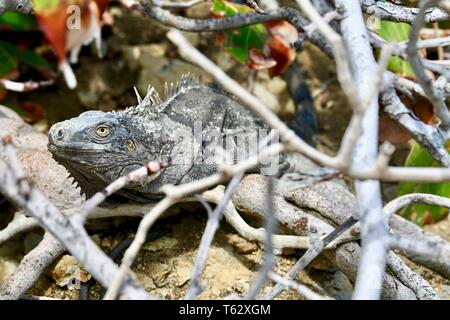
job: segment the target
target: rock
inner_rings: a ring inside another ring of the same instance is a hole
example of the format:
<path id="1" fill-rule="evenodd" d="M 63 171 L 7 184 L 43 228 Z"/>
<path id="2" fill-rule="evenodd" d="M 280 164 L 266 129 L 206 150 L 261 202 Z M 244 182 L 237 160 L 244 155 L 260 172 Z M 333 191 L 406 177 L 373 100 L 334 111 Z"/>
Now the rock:
<path id="1" fill-rule="evenodd" d="M 319 270 L 331 272 L 335 272 L 336 270 L 336 266 L 333 264 L 334 263 L 322 255 L 320 255 L 314 259 L 310 264 L 309 267 Z"/>
<path id="2" fill-rule="evenodd" d="M 190 43 L 195 47 L 197 47 L 200 43 L 202 41 L 202 37 L 203 35 L 198 34 L 200 33 L 192 32 L 182 31 L 183 36 L 185 36 Z"/>
<path id="3" fill-rule="evenodd" d="M 177 59 L 158 58 L 148 59 L 149 60 L 140 59 L 140 64 L 141 70 L 136 85 L 139 92 L 143 95 L 147 92 L 149 85 L 153 86 L 159 93 L 164 93 L 164 86 L 165 82 L 175 82 L 180 80 L 182 74 L 191 73 L 201 77 L 204 81 L 209 82 L 211 81 L 211 77 L 200 69 L 192 65 Z"/>
<path id="4" fill-rule="evenodd" d="M 178 243 L 178 240 L 174 238 L 168 237 L 164 237 L 150 242 L 145 243 L 142 247 L 142 249 L 147 251 L 154 252 L 162 250 L 166 250 L 174 248 Z"/>
<path id="5" fill-rule="evenodd" d="M 127 64 L 122 60 L 118 60 L 115 64 L 110 60 L 106 60 L 98 61 L 98 59 L 89 57 L 81 59 L 80 67 L 76 69 L 77 78 L 79 83 L 76 90 L 77 96 L 84 108 L 106 111 L 110 111 L 117 108 L 121 98 L 132 86 L 135 80 L 135 75 Z"/>
<path id="6" fill-rule="evenodd" d="M 96 234 L 94 235 L 92 235 L 91 238 L 99 247 L 101 243 L 101 239 L 100 235 Z"/>
<path id="7" fill-rule="evenodd" d="M 295 113 L 295 106 L 288 89 L 286 81 L 279 76 L 271 78 L 266 69 L 261 71 L 257 72 L 255 82 L 254 91 L 253 93 L 259 98 L 278 115 L 283 118 L 290 119 Z"/>
<path id="8" fill-rule="evenodd" d="M 168 282 L 168 277 L 172 270 L 172 266 L 167 264 L 163 264 L 159 266 L 158 267 L 155 272 L 151 273 L 151 276 L 154 281 L 154 282 L 157 287 L 161 287 L 165 286 Z"/>
<path id="9" fill-rule="evenodd" d="M 258 250 L 258 246 L 256 243 L 252 242 L 249 241 L 236 234 L 231 234 L 228 238 L 233 247 L 237 253 L 244 254 L 249 254 L 257 250 Z"/>
<path id="10" fill-rule="evenodd" d="M 111 236 L 107 236 L 103 238 L 102 237 L 100 244 L 101 242 L 101 247 L 107 250 L 107 251 L 111 251 L 113 248 L 115 244 L 115 243 L 112 237 Z"/>
<path id="11" fill-rule="evenodd" d="M 13 119 L 18 121 L 22 121 L 22 119 L 16 112 L 9 108 L 4 106 L 0 105 L 0 118 L 8 118 Z"/>
<path id="12" fill-rule="evenodd" d="M 138 69 L 142 65 L 147 63 L 151 63 L 154 58 L 161 58 L 165 56 L 168 48 L 167 43 L 157 43 L 153 44 L 136 46 L 124 46 L 122 49 L 122 56 L 128 65 L 133 69 Z"/>
<path id="13" fill-rule="evenodd" d="M 81 204 L 83 197 L 81 197 L 79 189 L 74 186 L 71 179 L 67 179 L 69 174 L 66 169 L 55 161 L 47 150 L 47 146 L 48 140 L 47 136 L 39 132 L 34 128 L 12 114 L 12 110 L 6 111 L 3 107 L 0 112 L 4 115 L 8 114 L 12 117 L 2 117 L 0 114 L 0 137 L 8 135 L 12 137 L 14 143 L 17 148 L 19 161 L 26 175 L 37 188 L 54 204 L 60 209 L 67 209 Z"/>
<path id="14" fill-rule="evenodd" d="M 108 49 L 111 47 L 116 48 L 126 44 L 131 45 L 135 45 L 146 44 L 159 41 L 165 37 L 165 33 L 170 29 L 157 22 L 152 18 L 147 16 L 143 16 L 135 12 L 131 12 L 128 10 L 112 10 L 111 13 L 114 19 L 114 23 L 112 26 L 112 36 L 108 41 Z"/>
<path id="15" fill-rule="evenodd" d="M 254 87 L 253 94 L 266 104 L 272 111 L 276 112 L 278 107 L 278 100 L 276 96 L 269 91 L 268 92 L 267 87 L 259 83 L 256 83 Z"/>
<path id="16" fill-rule="evenodd" d="M 186 15 L 188 18 L 201 19 L 210 18 L 211 16 L 211 12 L 212 2 L 211 2 L 205 1 L 207 2 L 202 2 L 187 9 L 186 11 Z"/>
<path id="17" fill-rule="evenodd" d="M 138 273 L 137 276 L 138 282 L 142 285 L 144 289 L 148 291 L 152 290 L 156 288 L 156 286 L 153 280 L 150 276 L 140 273 Z"/>
<path id="18" fill-rule="evenodd" d="M 87 282 L 92 277 L 77 260 L 72 256 L 68 255 L 64 255 L 56 264 L 54 268 L 51 273 L 51 276 L 57 285 L 61 287 L 67 286 L 70 289 L 79 288 L 80 282 Z"/>
<path id="19" fill-rule="evenodd" d="M 235 292 L 235 293 L 242 294 L 246 293 L 250 288 L 250 286 L 249 282 L 243 279 L 241 279 L 236 283 L 234 284 L 232 288 Z"/>
<path id="20" fill-rule="evenodd" d="M 1 282 L 12 273 L 15 271 L 20 261 L 23 257 L 23 248 L 22 241 L 19 236 L 14 238 L 3 244 L 0 247 L 0 282 Z M 0 211 L 0 216 L 2 214 Z"/>
<path id="21" fill-rule="evenodd" d="M 15 271 L 18 265 L 18 262 L 9 258 L 5 257 L 0 257 L 0 282 L 1 282 L 5 279 L 11 274 Z"/>
<path id="22" fill-rule="evenodd" d="M 230 54 L 223 50 L 218 50 L 216 54 L 215 52 L 214 60 L 216 63 L 223 71 L 228 72 L 234 67 L 238 64 L 238 62 L 230 56 Z"/>
<path id="23" fill-rule="evenodd" d="M 193 65 L 177 59 L 171 59 L 166 57 L 168 51 L 168 47 L 166 43 L 155 43 L 157 44 L 134 46 L 127 46 L 123 48 L 122 53 L 123 58 L 127 65 L 130 65 L 132 69 L 138 71 L 136 86 L 141 96 L 145 95 L 148 89 L 149 85 L 153 86 L 161 95 L 164 91 L 164 85 L 166 81 L 170 83 L 179 80 L 182 74 L 187 73 L 192 73 L 200 77 L 205 81 L 210 82 L 212 78 L 207 73 Z M 195 42 L 196 34 L 190 34 L 189 38 Z"/>
<path id="24" fill-rule="evenodd" d="M 176 286 L 180 287 L 187 283 L 191 278 L 191 277 L 193 270 L 193 264 L 182 260 L 183 261 L 179 261 L 175 269 L 175 275 L 177 279 Z"/>

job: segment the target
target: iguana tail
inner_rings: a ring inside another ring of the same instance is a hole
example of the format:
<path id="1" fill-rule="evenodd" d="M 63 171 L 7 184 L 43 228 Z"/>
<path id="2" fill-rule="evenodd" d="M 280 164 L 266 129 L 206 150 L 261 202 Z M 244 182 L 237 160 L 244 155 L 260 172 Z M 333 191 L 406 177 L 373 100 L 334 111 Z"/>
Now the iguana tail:
<path id="1" fill-rule="evenodd" d="M 310 91 L 304 79 L 303 72 L 298 64 L 294 62 L 284 74 L 284 78 L 287 83 L 295 104 L 296 110 L 295 118 L 288 122 L 288 126 L 300 137 L 310 145 L 315 146 L 317 141 L 318 129 L 317 121 L 312 98 Z"/>

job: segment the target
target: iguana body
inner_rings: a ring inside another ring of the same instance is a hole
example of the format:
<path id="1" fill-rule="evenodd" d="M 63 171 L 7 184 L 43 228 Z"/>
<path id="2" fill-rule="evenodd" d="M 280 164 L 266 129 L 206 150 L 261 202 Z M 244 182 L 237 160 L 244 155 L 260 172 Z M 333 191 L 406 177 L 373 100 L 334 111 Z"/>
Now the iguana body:
<path id="1" fill-rule="evenodd" d="M 75 118 L 55 124 L 49 132 L 49 149 L 55 159 L 66 167 L 88 197 L 97 192 L 119 177 L 141 167 L 149 161 L 157 161 L 166 165 L 162 171 L 130 185 L 118 192 L 118 196 L 141 202 L 147 202 L 162 197 L 161 187 L 166 184 L 180 184 L 197 180 L 217 172 L 217 146 L 225 148 L 235 163 L 251 153 L 248 149 L 257 146 L 257 140 L 247 140 L 244 144 L 238 142 L 242 137 L 256 133 L 267 134 L 268 128 L 264 122 L 245 108 L 237 101 L 219 89 L 212 86 L 201 86 L 196 78 L 186 75 L 174 86 L 166 85 L 165 96 L 163 102 L 152 88 L 136 107 L 131 107 L 122 112 L 112 112 L 88 111 Z"/>

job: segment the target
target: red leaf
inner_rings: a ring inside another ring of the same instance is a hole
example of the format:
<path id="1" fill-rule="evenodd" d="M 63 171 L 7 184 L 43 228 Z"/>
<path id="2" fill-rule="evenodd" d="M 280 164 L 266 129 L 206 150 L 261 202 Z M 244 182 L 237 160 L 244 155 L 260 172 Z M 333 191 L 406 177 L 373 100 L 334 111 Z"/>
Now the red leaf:
<path id="1" fill-rule="evenodd" d="M 298 36 L 299 38 L 298 31 L 291 24 L 285 21 L 273 21 L 265 23 L 265 25 L 268 31 L 272 36 L 276 36 L 277 35 L 281 37 L 287 44 L 291 44 L 298 40 Z"/>
<path id="2" fill-rule="evenodd" d="M 101 53 L 100 45 L 101 29 L 101 16 L 108 3 L 108 0 L 79 0 L 71 1 L 63 0 L 58 2 L 57 7 L 41 8 L 36 14 L 41 29 L 53 48 L 58 60 L 60 69 L 63 73 L 67 83 L 70 88 L 76 87 L 76 80 L 73 72 L 66 60 L 66 53 L 71 52 L 71 62 L 76 62 L 80 48 L 84 45 L 95 41 L 100 56 Z M 75 5 L 74 10 L 70 7 Z"/>
<path id="3" fill-rule="evenodd" d="M 395 122 L 388 116 L 383 114 L 379 119 L 379 141 L 382 142 L 388 141 L 393 144 L 397 144 L 404 143 L 408 142 L 411 138 L 408 133 Z"/>
<path id="4" fill-rule="evenodd" d="M 274 21 L 265 24 L 265 25 L 271 37 L 265 42 L 269 49 L 271 58 L 276 61 L 276 65 L 269 69 L 269 75 L 272 77 L 280 74 L 287 70 L 290 64 L 295 60 L 296 52 L 292 45 L 298 38 L 298 32 L 292 25 L 284 21 Z"/>
<path id="5" fill-rule="evenodd" d="M 32 123 L 34 123 L 44 118 L 44 109 L 42 105 L 38 103 L 26 101 L 22 101 L 24 102 L 20 102 L 19 107 L 26 113 L 22 116 L 25 121 Z"/>
<path id="6" fill-rule="evenodd" d="M 60 1 L 58 10 L 36 12 L 36 16 L 39 23 L 40 28 L 43 32 L 45 36 L 50 43 L 59 61 L 65 60 L 66 49 L 65 51 L 66 41 L 65 37 L 66 29 L 66 25 L 67 15 L 66 13 L 67 5 L 66 1 Z"/>
<path id="7" fill-rule="evenodd" d="M 109 0 L 94 0 L 96 3 L 97 4 L 100 15 L 101 16 L 105 11 L 109 2 Z"/>
<path id="8" fill-rule="evenodd" d="M 39 23 L 41 29 L 52 46 L 59 61 L 64 61 L 66 53 L 78 47 L 91 41 L 99 36 L 100 23 L 101 15 L 106 7 L 108 0 L 79 0 L 76 2 L 80 11 L 80 17 L 78 17 L 80 23 L 80 27 L 69 28 L 67 24 L 70 21 L 76 21 L 77 17 L 74 15 L 78 12 L 67 12 L 68 7 L 73 4 L 64 0 L 59 2 L 57 9 L 49 10 L 42 10 L 36 13 Z"/>
<path id="9" fill-rule="evenodd" d="M 265 55 L 264 54 L 261 50 L 255 48 L 251 48 L 249 51 L 249 59 L 247 62 L 247 66 L 251 69 L 255 70 L 259 70 L 271 68 L 277 65 L 277 61 L 273 60 L 272 58 Z"/>
<path id="10" fill-rule="evenodd" d="M 280 74 L 284 72 L 295 59 L 296 54 L 294 49 L 285 42 L 279 35 L 275 35 L 269 39 L 266 43 L 270 50 L 270 54 L 273 60 L 277 62 L 275 66 L 269 69 L 269 76 L 273 77 Z"/>

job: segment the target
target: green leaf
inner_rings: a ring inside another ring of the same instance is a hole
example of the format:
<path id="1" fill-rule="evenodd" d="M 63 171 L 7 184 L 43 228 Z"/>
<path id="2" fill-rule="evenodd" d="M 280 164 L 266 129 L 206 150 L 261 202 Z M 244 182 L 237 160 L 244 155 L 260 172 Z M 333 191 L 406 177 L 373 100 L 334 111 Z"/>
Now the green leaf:
<path id="1" fill-rule="evenodd" d="M 380 21 L 380 28 L 376 30 L 377 34 L 381 37 L 387 41 L 394 42 L 400 42 L 408 40 L 409 34 L 411 27 L 408 23 L 399 23 L 388 21 Z M 405 60 L 398 57 L 391 57 L 388 64 L 387 68 L 391 71 L 399 74 L 401 73 L 414 78 L 414 72 L 410 64 Z"/>
<path id="2" fill-rule="evenodd" d="M 0 40 L 0 78 L 4 77 L 4 76 L 12 71 L 17 68 L 18 62 L 18 50 L 15 46 L 8 42 Z"/>
<path id="3" fill-rule="evenodd" d="M 396 23 L 397 22 L 385 21 L 382 20 L 380 23 L 380 28 L 377 32 L 379 36 L 388 41 L 393 42 L 400 42 L 408 40 L 409 34 L 411 27 L 409 24 L 400 22 Z"/>
<path id="4" fill-rule="evenodd" d="M 33 68 L 37 70 L 48 70 L 52 69 L 48 61 L 40 55 L 34 51 L 32 50 L 25 50 L 23 51 L 19 51 L 18 56 L 20 60 L 20 61 Z"/>
<path id="5" fill-rule="evenodd" d="M 397 74 L 404 74 L 412 78 L 415 76 L 414 71 L 410 63 L 399 57 L 391 57 L 388 63 L 387 68 L 389 70 Z"/>
<path id="6" fill-rule="evenodd" d="M 448 210 L 440 207 L 423 204 L 414 204 L 403 209 L 400 213 L 403 216 L 409 219 L 419 225 L 423 225 L 427 223 L 434 222 L 439 220 L 446 216 Z M 450 197 L 450 183 L 413 183 L 410 182 L 406 183 L 400 183 L 398 189 L 398 196 L 413 193 L 426 193 L 446 197 Z M 433 166 L 437 168 L 438 164 L 428 152 L 417 143 L 413 141 L 411 150 L 405 163 L 405 166 L 414 167 L 428 167 Z"/>
<path id="7" fill-rule="evenodd" d="M 16 12 L 6 12 L 2 15 L 0 15 L 0 25 L 8 26 L 11 30 L 16 31 L 29 31 L 35 29 L 37 25 L 37 22 L 34 16 L 20 13 Z"/>
<path id="8" fill-rule="evenodd" d="M 262 49 L 265 41 L 269 36 L 265 27 L 261 24 L 256 24 L 250 26 L 224 31 L 225 39 L 222 46 L 234 57 L 240 61 L 246 63 L 249 57 L 248 54 L 250 48 Z M 233 3 L 229 3 L 223 0 L 215 0 L 212 9 L 213 14 L 217 16 L 225 16 L 227 17 L 235 15 L 237 13 L 246 13 L 251 11 L 248 7 L 239 5 Z"/>
<path id="9" fill-rule="evenodd" d="M 4 76 L 12 71 L 18 67 L 19 63 L 22 63 L 29 66 L 34 69 L 41 71 L 46 70 L 52 70 L 51 66 L 47 60 L 33 50 L 21 50 L 16 47 L 12 44 L 8 42 L 0 40 L 0 78 L 4 77 Z"/>

